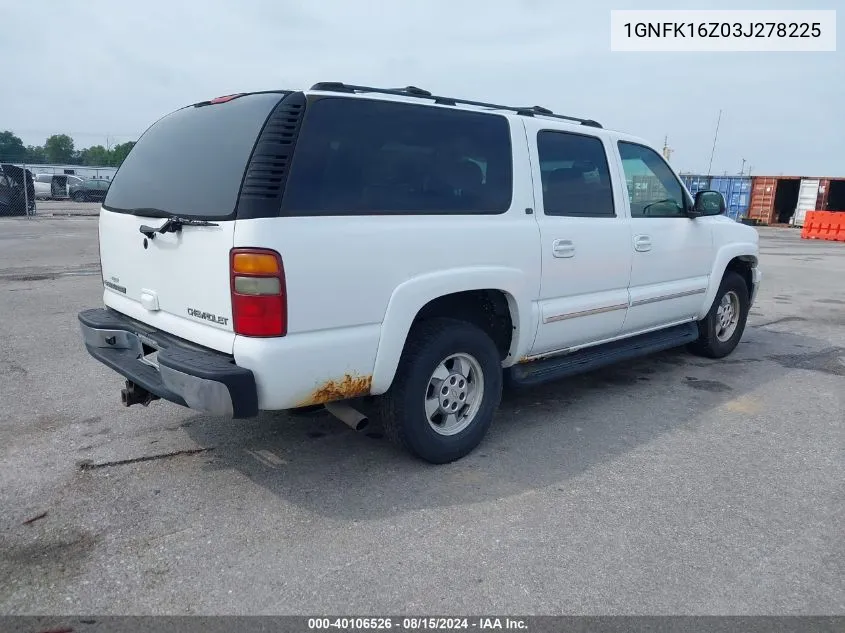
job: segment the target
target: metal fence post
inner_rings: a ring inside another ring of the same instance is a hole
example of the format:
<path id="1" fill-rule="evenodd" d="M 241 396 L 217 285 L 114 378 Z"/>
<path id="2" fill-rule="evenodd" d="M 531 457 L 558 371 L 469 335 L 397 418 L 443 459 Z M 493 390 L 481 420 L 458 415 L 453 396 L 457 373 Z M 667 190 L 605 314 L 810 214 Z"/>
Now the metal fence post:
<path id="1" fill-rule="evenodd" d="M 28 219 L 30 216 L 28 193 L 28 182 L 26 165 L 25 162 L 22 166 L 22 177 L 24 193 L 25 205 L 25 214 Z"/>

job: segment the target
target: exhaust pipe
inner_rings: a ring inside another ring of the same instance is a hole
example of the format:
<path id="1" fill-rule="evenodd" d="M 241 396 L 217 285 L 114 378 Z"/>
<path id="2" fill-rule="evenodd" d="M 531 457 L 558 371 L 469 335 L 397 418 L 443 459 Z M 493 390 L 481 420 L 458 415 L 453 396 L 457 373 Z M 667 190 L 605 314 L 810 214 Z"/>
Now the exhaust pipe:
<path id="1" fill-rule="evenodd" d="M 121 390 L 121 402 L 123 406 L 128 407 L 136 404 L 140 404 L 146 407 L 151 402 L 160 398 L 156 395 L 130 381 L 126 381 L 126 387 Z"/>
<path id="2" fill-rule="evenodd" d="M 359 431 L 365 428 L 369 422 L 367 416 L 343 402 L 333 402 L 324 404 L 325 409 L 331 414 L 343 422 L 355 431 Z"/>

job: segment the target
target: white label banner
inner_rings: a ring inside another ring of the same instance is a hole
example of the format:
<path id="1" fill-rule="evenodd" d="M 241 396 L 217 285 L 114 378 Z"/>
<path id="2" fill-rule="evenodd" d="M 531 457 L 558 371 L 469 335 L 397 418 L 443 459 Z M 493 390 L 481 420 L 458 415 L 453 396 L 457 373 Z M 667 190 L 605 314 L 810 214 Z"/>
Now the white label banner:
<path id="1" fill-rule="evenodd" d="M 836 10 L 611 10 L 611 51 L 676 52 L 836 52 Z"/>

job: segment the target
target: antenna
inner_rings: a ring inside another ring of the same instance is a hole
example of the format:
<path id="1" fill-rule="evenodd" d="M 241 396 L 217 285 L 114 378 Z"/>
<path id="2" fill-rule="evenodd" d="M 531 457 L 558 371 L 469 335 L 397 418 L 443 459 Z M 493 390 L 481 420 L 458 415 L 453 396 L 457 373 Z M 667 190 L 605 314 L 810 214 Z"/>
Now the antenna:
<path id="1" fill-rule="evenodd" d="M 747 161 L 745 160 L 747 159 L 742 158 L 742 164 L 741 169 L 739 175 L 742 176 L 743 176 L 744 172 L 744 167 Z"/>
<path id="2" fill-rule="evenodd" d="M 716 128 L 714 136 L 713 145 L 709 162 L 707 175 L 710 176 L 711 174 L 712 165 L 718 134 L 722 110 L 720 109 L 719 111 Z"/>

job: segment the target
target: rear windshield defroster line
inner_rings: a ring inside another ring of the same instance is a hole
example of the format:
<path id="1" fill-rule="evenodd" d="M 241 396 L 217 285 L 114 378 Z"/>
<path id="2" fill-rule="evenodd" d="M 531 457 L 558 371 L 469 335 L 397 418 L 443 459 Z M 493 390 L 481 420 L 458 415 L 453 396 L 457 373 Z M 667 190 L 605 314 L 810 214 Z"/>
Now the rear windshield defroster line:
<path id="1" fill-rule="evenodd" d="M 251 94 L 226 102 L 203 107 L 186 107 L 165 116 L 150 127 L 137 142 L 114 177 L 104 203 L 104 208 L 109 211 L 155 216 L 175 215 L 208 219 L 223 219 L 234 214 L 243 177 L 257 138 L 268 117 L 285 92 Z"/>

